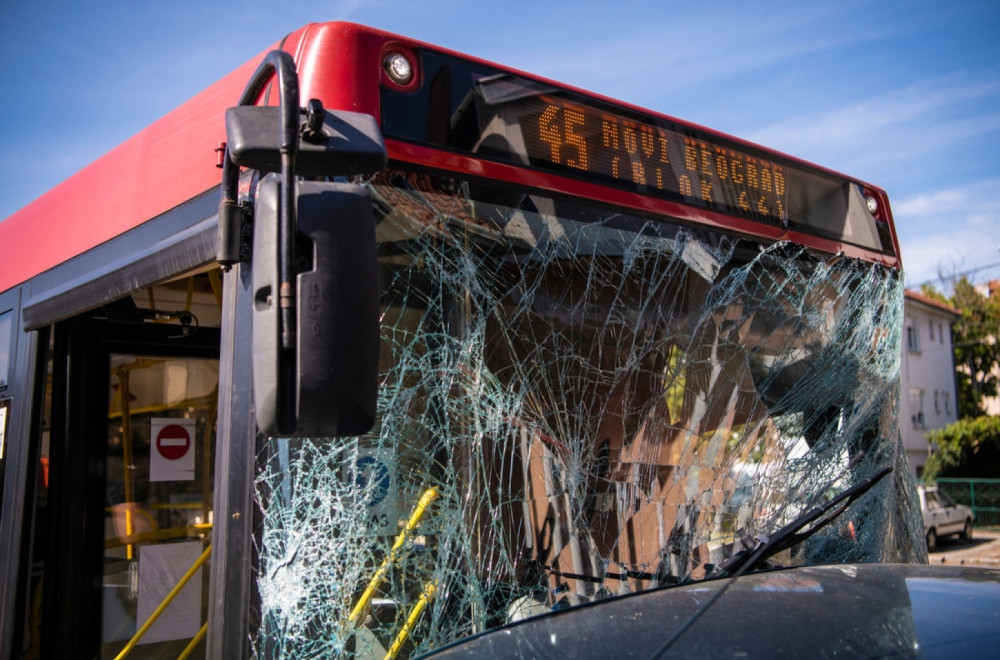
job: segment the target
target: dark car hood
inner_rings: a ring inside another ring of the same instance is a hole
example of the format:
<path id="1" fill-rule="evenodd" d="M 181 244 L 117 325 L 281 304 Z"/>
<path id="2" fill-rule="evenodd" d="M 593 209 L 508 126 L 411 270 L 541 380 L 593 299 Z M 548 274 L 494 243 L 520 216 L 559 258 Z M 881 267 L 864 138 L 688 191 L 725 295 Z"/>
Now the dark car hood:
<path id="1" fill-rule="evenodd" d="M 863 564 L 797 568 L 765 572 L 630 595 L 542 616 L 496 630 L 439 650 L 432 658 L 651 658 L 718 590 L 726 590 L 672 645 L 661 657 L 771 658 L 776 657 L 892 657 L 955 658 L 997 657 L 1000 652 L 1000 570 L 919 565 Z"/>

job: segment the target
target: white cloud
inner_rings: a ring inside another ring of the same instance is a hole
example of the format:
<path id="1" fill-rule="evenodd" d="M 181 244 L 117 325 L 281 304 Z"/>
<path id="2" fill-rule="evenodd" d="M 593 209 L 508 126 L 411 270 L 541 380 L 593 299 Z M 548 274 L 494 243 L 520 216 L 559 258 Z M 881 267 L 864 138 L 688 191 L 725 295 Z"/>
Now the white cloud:
<path id="1" fill-rule="evenodd" d="M 921 193 L 901 200 L 893 207 L 895 223 L 899 234 L 907 284 L 912 286 L 938 277 L 1000 262 L 1000 179 L 988 179 L 963 186 Z M 998 276 L 999 269 L 975 274 L 974 279 Z"/>
<path id="2" fill-rule="evenodd" d="M 518 39 L 525 46 L 512 51 L 507 40 L 499 39 L 493 48 L 484 43 L 477 53 L 486 58 L 614 97 L 620 97 L 652 107 L 664 106 L 671 92 L 723 79 L 743 81 L 754 78 L 751 73 L 775 64 L 872 38 L 860 30 L 833 33 L 822 28 L 831 22 L 840 21 L 850 10 L 849 3 L 828 6 L 796 5 L 794 11 L 763 11 L 757 6 L 728 5 L 718 8 L 692 5 L 688 10 L 668 3 L 657 9 L 645 6 L 639 12 L 619 11 L 604 12 L 598 21 L 591 12 L 564 12 L 563 21 L 536 22 L 536 28 L 545 34 L 533 34 L 531 25 L 516 24 Z M 579 47 L 567 49 L 565 38 L 572 35 Z M 554 24 L 560 26 L 555 40 L 551 33 Z"/>
<path id="3" fill-rule="evenodd" d="M 1000 93 L 1000 81 L 970 81 L 964 74 L 919 82 L 904 88 L 895 89 L 818 114 L 786 118 L 752 133 L 747 137 L 753 141 L 824 163 L 841 162 L 838 168 L 856 171 L 861 163 L 907 159 L 956 142 L 1000 130 L 1000 113 L 995 102 Z"/>

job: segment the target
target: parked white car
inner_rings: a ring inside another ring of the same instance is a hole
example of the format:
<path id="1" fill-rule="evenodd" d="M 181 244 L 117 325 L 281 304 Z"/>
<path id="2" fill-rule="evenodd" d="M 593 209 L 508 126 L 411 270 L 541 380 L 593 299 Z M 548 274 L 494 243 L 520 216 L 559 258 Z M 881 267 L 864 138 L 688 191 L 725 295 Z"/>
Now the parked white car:
<path id="1" fill-rule="evenodd" d="M 973 532 L 973 512 L 968 506 L 958 504 L 945 492 L 933 486 L 919 486 L 918 490 L 928 550 L 933 551 L 936 547 L 938 539 L 945 536 L 957 534 L 963 540 L 971 540 Z"/>

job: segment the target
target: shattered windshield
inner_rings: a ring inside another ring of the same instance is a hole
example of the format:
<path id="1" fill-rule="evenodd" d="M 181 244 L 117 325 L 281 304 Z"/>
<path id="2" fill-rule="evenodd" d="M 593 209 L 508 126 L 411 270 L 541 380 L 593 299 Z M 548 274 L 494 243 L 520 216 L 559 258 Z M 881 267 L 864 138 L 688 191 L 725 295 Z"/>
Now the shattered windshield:
<path id="1" fill-rule="evenodd" d="M 841 256 L 818 255 L 791 243 L 772 244 L 589 204 L 455 179 L 393 171 L 367 183 L 376 208 L 382 295 L 379 420 L 370 434 L 350 439 L 268 440 L 262 443 L 257 480 L 260 624 L 251 642 L 263 657 L 410 657 L 517 620 L 613 596 L 696 580 L 799 515 L 888 466 L 896 470 L 814 536 L 770 559 L 780 564 L 925 560 L 919 517 L 896 432 L 902 284 L 894 270 Z"/>

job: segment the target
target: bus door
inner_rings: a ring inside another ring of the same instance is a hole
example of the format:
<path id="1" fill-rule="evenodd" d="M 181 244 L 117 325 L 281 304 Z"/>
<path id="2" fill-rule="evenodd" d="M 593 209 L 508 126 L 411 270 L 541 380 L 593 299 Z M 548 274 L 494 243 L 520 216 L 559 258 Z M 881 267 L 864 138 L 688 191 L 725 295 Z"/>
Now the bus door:
<path id="1" fill-rule="evenodd" d="M 116 658 L 186 573 L 192 577 L 136 644 L 131 657 L 179 657 L 191 643 L 195 657 L 204 657 L 203 628 L 207 615 L 210 530 L 213 522 L 213 475 L 219 365 L 218 309 L 191 312 L 191 288 L 211 289 L 210 277 L 198 275 L 152 289 L 54 325 L 48 378 L 50 399 L 43 450 L 47 470 L 36 490 L 33 575 L 26 657 Z M 185 287 L 188 291 L 186 303 L 167 300 Z"/>

